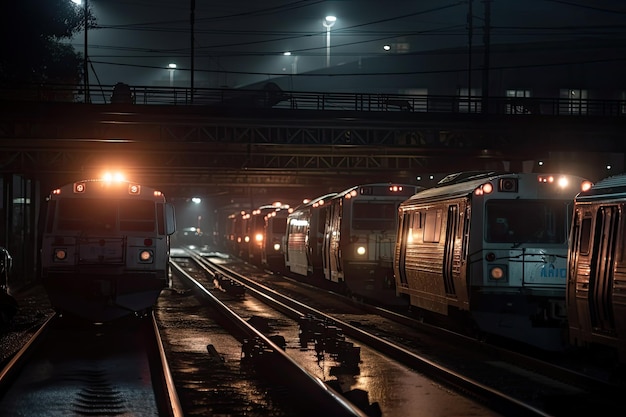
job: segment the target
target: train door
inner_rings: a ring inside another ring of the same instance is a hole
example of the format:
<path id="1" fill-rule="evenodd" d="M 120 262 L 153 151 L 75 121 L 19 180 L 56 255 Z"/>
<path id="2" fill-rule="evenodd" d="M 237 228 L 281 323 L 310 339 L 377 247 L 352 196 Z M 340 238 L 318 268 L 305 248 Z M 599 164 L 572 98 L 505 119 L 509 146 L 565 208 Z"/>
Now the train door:
<path id="1" fill-rule="evenodd" d="M 597 213 L 595 228 L 592 260 L 591 258 L 588 299 L 590 318 L 593 331 L 600 334 L 613 335 L 615 330 L 615 321 L 613 316 L 612 295 L 614 276 L 614 270 L 615 252 L 618 234 L 619 212 L 617 206 L 606 206 L 600 208 Z"/>
<path id="2" fill-rule="evenodd" d="M 406 286 L 408 285 L 405 266 L 406 260 L 407 243 L 409 242 L 412 231 L 411 224 L 411 220 L 415 213 L 407 212 L 405 211 L 400 221 L 401 222 L 400 231 L 398 235 L 398 257 L 397 270 L 399 281 L 399 286 Z"/>
<path id="3" fill-rule="evenodd" d="M 323 260 L 324 275 L 327 280 L 338 282 L 342 279 L 341 256 L 341 248 L 340 244 L 341 234 L 342 204 L 342 199 L 338 198 L 333 200 L 328 210 L 326 221 L 326 226 L 324 236 L 324 242 L 326 254 Z"/>
<path id="4" fill-rule="evenodd" d="M 454 279 L 454 258 L 456 238 L 459 219 L 459 207 L 456 205 L 450 205 L 448 208 L 444 247 L 443 266 L 444 287 L 447 296 L 456 297 L 456 293 Z"/>

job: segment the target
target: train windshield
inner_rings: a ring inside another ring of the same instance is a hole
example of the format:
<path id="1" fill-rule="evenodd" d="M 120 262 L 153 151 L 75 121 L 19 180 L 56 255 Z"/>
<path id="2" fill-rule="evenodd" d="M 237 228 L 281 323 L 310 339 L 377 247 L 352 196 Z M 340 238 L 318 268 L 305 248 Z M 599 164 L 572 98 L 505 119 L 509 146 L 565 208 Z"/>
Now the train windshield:
<path id="1" fill-rule="evenodd" d="M 353 206 L 353 213 L 352 228 L 358 230 L 380 230 L 395 231 L 397 218 L 397 208 L 395 202 L 355 202 Z"/>
<path id="2" fill-rule="evenodd" d="M 271 229 L 272 228 L 271 232 L 277 234 L 285 234 L 285 233 L 287 229 L 287 225 L 286 221 L 275 220 L 272 223 Z"/>
<path id="3" fill-rule="evenodd" d="M 89 199 L 63 199 L 58 202 L 58 213 L 57 229 L 80 231 L 87 233 L 120 231 L 141 232 L 150 232 L 155 230 L 156 220 L 155 203 L 151 201 L 141 200 Z"/>
<path id="4" fill-rule="evenodd" d="M 567 202 L 559 200 L 491 200 L 486 203 L 485 241 L 493 243 L 564 243 L 567 239 L 567 227 L 568 213 L 571 208 Z"/>

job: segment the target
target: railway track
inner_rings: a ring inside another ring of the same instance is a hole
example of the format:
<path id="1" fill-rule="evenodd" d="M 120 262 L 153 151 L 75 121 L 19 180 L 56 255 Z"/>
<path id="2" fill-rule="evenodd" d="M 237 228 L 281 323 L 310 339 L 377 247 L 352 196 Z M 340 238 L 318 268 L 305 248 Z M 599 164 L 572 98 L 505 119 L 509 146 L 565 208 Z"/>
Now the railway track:
<path id="1" fill-rule="evenodd" d="M 319 415 L 414 415 L 418 409 L 421 415 L 455 416 L 466 415 L 567 415 L 583 413 L 615 414 L 625 412 L 617 394 L 621 388 L 605 380 L 502 349 L 420 323 L 408 317 L 374 307 L 286 278 L 219 254 L 172 251 L 173 261 L 184 271 L 175 277 L 175 285 L 163 293 L 155 307 L 150 329 L 133 326 L 98 327 L 96 332 L 69 326 L 54 315 L 0 372 L 0 416 L 9 415 L 173 415 L 198 416 L 223 414 L 268 417 Z M 294 373 L 271 359 L 280 350 L 287 352 L 302 370 L 299 378 L 321 389 L 320 399 L 307 403 L 301 400 L 302 387 L 294 382 Z M 319 334 L 305 340 L 311 325 L 327 327 L 345 349 L 344 353 L 318 344 Z M 228 319 L 206 303 L 206 292 L 240 316 L 240 320 Z M 339 412 L 326 410 L 335 399 L 339 405 Z M 186 274 L 193 279 L 182 285 L 182 276 Z M 188 284 L 194 280 L 200 285 L 196 291 Z M 332 312 L 332 317 L 325 317 L 322 312 Z M 397 381 L 409 380 L 405 387 Z M 354 357 L 345 353 L 360 352 Z"/>
<path id="2" fill-rule="evenodd" d="M 85 324 L 54 314 L 11 359 L 0 372 L 0 416 L 58 416 L 79 415 L 183 416 L 165 356 L 154 317 L 134 318 L 116 322 L 115 326 Z"/>
<path id="3" fill-rule="evenodd" d="M 243 284 L 248 291 L 255 289 L 267 294 L 262 296 L 269 302 L 287 305 L 285 315 L 292 309 L 294 317 L 302 314 L 321 317 L 339 327 L 344 334 L 357 341 L 364 343 L 412 368 L 462 392 L 497 412 L 507 415 L 569 415 L 583 411 L 613 413 L 617 410 L 624 410 L 624 406 L 619 404 L 620 387 L 612 384 L 605 379 L 587 375 L 576 370 L 554 365 L 541 360 L 477 341 L 448 331 L 440 330 L 384 310 L 359 304 L 351 304 L 347 299 L 311 287 L 307 287 L 278 275 L 260 271 L 252 266 L 230 258 L 226 259 L 196 253 L 191 255 L 195 261 L 205 264 L 207 274 Z M 313 305 L 312 309 L 299 302 L 293 300 L 303 300 Z M 333 311 L 332 317 L 326 317 L 321 311 Z"/>

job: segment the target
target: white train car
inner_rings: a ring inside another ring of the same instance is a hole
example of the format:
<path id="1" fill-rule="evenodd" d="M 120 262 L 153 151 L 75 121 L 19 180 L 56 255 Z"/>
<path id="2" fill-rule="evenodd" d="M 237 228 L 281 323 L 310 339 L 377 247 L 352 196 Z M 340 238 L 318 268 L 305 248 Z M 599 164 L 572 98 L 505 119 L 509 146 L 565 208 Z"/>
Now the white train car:
<path id="1" fill-rule="evenodd" d="M 323 209 L 327 201 L 336 195 L 336 193 L 327 193 L 295 208 L 287 217 L 287 227 L 284 238 L 285 256 L 285 267 L 287 271 L 304 277 L 319 278 L 323 277 L 322 266 L 322 243 L 324 231 L 326 213 Z"/>
<path id="2" fill-rule="evenodd" d="M 132 314 L 141 315 L 152 308 L 163 288 L 168 285 L 170 237 L 175 231 L 175 216 L 173 207 L 158 190 L 132 182 L 106 179 L 94 179 L 74 182 L 53 190 L 48 199 L 46 220 L 42 241 L 42 280 L 53 307 L 62 313 L 66 313 L 95 322 L 111 321 Z"/>
<path id="3" fill-rule="evenodd" d="M 263 264 L 263 255 L 265 251 L 265 246 L 267 242 L 265 234 L 266 222 L 266 217 L 281 210 L 285 211 L 289 209 L 289 205 L 285 205 L 280 202 L 275 202 L 271 204 L 263 205 L 255 209 L 248 215 L 243 215 L 242 218 L 244 221 L 244 237 L 241 243 L 242 253 L 248 256 L 243 258 L 259 266 Z"/>
<path id="4" fill-rule="evenodd" d="M 345 286 L 347 292 L 358 298 L 384 305 L 404 304 L 406 301 L 396 296 L 395 285 L 393 274 L 393 258 L 397 231 L 398 205 L 422 188 L 415 185 L 405 184 L 373 183 L 354 186 L 339 193 L 329 201 L 325 208 L 327 212 L 323 241 L 323 269 L 325 279 Z"/>
<path id="5" fill-rule="evenodd" d="M 579 176 L 524 173 L 486 173 L 468 172 L 449 175 L 435 187 L 419 192 L 400 206 L 399 230 L 394 259 L 394 269 L 398 293 L 409 297 L 410 305 L 439 317 L 445 316 L 483 334 L 494 334 L 549 350 L 561 350 L 565 345 L 564 330 L 567 318 L 565 303 L 568 239 L 575 195 L 592 184 Z"/>
<path id="6" fill-rule="evenodd" d="M 567 286 L 567 303 L 569 326 L 569 341 L 571 345 L 589 348 L 600 348 L 613 353 L 616 360 L 624 366 L 626 362 L 626 175 L 622 174 L 599 181 L 588 191 L 580 193 L 575 199 L 573 225 L 570 240 L 569 262 Z"/>

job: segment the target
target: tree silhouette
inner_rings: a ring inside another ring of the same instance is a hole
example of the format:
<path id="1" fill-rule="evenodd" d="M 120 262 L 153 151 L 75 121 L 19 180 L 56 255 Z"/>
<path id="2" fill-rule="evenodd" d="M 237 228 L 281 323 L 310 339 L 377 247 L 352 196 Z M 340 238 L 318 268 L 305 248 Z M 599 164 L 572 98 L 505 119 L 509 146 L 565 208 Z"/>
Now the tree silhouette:
<path id="1" fill-rule="evenodd" d="M 58 84 L 78 85 L 82 78 L 83 55 L 67 43 L 63 43 L 84 29 L 85 21 L 84 9 L 70 0 L 6 0 L 0 7 L 0 28 L 2 35 L 0 54 L 0 86 L 23 89 L 35 86 Z M 88 12 L 88 23 L 90 27 L 95 25 L 94 17 Z"/>

